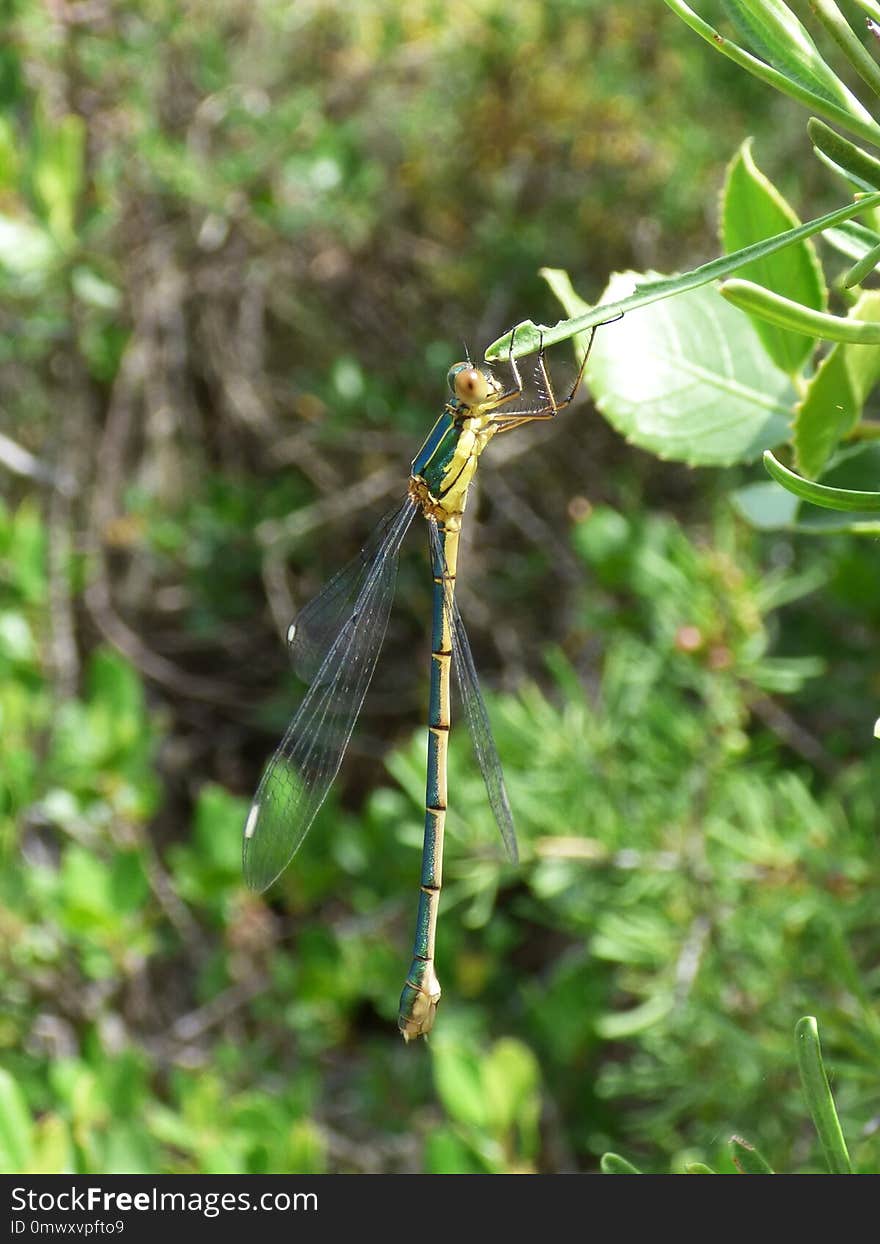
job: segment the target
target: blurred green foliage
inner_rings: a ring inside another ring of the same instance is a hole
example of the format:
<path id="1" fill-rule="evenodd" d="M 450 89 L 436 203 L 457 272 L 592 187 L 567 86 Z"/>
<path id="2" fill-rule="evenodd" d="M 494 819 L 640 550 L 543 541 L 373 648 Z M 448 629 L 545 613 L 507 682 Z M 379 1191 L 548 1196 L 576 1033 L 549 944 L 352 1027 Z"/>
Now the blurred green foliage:
<path id="1" fill-rule="evenodd" d="M 843 1116 L 866 1125 L 878 1107 L 858 1072 L 880 1041 L 865 974 L 877 951 L 873 904 L 875 765 L 855 764 L 823 796 L 781 758 L 769 731 L 747 732 L 770 692 L 791 691 L 820 671 L 814 658 L 772 656 L 767 612 L 815 586 L 815 580 L 760 574 L 728 519 L 707 544 L 695 543 L 671 520 L 599 508 L 574 528 L 574 547 L 595 578 L 581 609 L 580 634 L 606 636 L 601 683 L 585 695 L 574 658 L 551 654 L 552 695 L 533 686 L 493 702 L 493 719 L 518 819 L 525 863 L 517 873 L 504 863 L 464 739 L 452 748 L 455 791 L 439 960 L 448 992 L 428 1065 L 393 1039 L 394 1009 L 412 906 L 424 760 L 422 733 L 388 761 L 400 787 L 375 790 L 360 820 L 332 806 L 282 884 L 283 905 L 275 912 L 242 889 L 238 838 L 247 802 L 211 785 L 201 787 L 189 841 L 158 855 L 146 833 L 157 804 L 155 769 L 163 732 L 129 667 L 104 649 L 94 653 L 84 694 L 49 725 L 50 702 L 34 636 L 43 595 L 33 513 L 26 504 L 3 520 L 4 839 L 22 866 L 4 870 L 3 1031 L 8 1168 L 106 1170 L 313 1170 L 365 1166 L 418 1161 L 407 1146 L 422 1145 L 426 1170 L 534 1170 L 546 1148 L 579 1165 L 609 1146 L 650 1157 L 651 1148 L 719 1161 L 724 1137 L 745 1117 L 752 1137 L 783 1166 L 796 1162 L 802 1110 L 789 1051 L 790 1014 L 816 1006 L 834 1048 Z M 28 763 L 43 738 L 50 740 L 40 768 Z"/>
<path id="2" fill-rule="evenodd" d="M 535 0 L 406 5 L 166 0 L 104 8 L 3 0 L 9 38 L 0 49 L 0 383 L 4 501 L 0 510 L 0 1166 L 7 1171 L 591 1171 L 611 1147 L 650 1169 L 726 1163 L 729 1133 L 741 1129 L 778 1169 L 817 1169 L 822 1158 L 804 1120 L 789 1034 L 800 1014 L 817 1014 L 856 1168 L 876 1167 L 874 839 L 875 760 L 863 735 L 879 628 L 871 553 L 855 543 L 801 550 L 790 533 L 750 534 L 714 498 L 715 483 L 628 450 L 583 410 L 498 452 L 470 506 L 461 595 L 489 698 L 525 858 L 519 871 L 505 865 L 467 742 L 454 731 L 449 855 L 438 951 L 445 998 L 432 1043 L 404 1049 L 393 1024 L 416 904 L 424 757 L 425 558 L 406 557 L 386 655 L 340 783 L 284 881 L 265 899 L 246 893 L 240 878 L 240 828 L 261 767 L 296 699 L 280 639 L 290 615 L 344 559 L 406 479 L 408 454 L 436 410 L 460 333 L 477 345 L 548 302 L 537 267 L 567 267 L 588 294 L 616 267 L 680 267 L 713 251 L 710 203 L 728 156 L 752 128 L 774 177 L 799 122 L 765 108 L 733 68 L 710 62 L 650 0 L 620 6 Z"/>

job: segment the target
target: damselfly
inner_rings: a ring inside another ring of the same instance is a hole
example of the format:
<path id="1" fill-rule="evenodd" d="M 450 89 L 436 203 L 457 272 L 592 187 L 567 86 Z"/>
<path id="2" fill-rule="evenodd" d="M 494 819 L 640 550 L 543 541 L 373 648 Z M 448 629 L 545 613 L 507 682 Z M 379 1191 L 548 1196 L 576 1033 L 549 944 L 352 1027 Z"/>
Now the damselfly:
<path id="1" fill-rule="evenodd" d="M 466 717 L 491 806 L 509 858 L 516 863 L 518 854 L 512 815 L 497 750 L 455 593 L 460 533 L 468 491 L 482 453 L 493 436 L 536 420 L 550 419 L 571 402 L 583 378 L 594 328 L 570 393 L 556 400 L 541 348 L 536 361 L 542 402 L 533 408 L 511 409 L 524 390 L 512 343 L 508 364 L 513 382 L 506 388 L 489 370 L 467 361 L 455 364 L 447 374 L 451 397 L 413 462 L 406 500 L 383 522 L 360 553 L 302 611 L 288 632 L 294 668 L 311 685 L 262 777 L 245 825 L 243 859 L 246 880 L 253 889 L 263 891 L 282 873 L 301 844 L 337 774 L 372 677 L 388 623 L 402 542 L 417 512 L 427 520 L 434 575 L 425 823 L 420 893 L 413 959 L 400 1000 L 398 1027 L 407 1041 L 430 1032 L 441 993 L 434 960 L 447 798 L 447 752 L 450 723 L 450 667 L 454 665 Z"/>

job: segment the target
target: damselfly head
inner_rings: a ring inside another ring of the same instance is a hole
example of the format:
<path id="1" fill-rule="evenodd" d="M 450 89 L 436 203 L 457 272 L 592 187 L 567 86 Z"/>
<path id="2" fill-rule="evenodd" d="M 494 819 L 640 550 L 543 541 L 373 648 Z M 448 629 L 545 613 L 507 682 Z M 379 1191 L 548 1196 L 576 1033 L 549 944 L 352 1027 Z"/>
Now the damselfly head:
<path id="1" fill-rule="evenodd" d="M 468 407 L 482 405 L 499 390 L 498 382 L 490 372 L 476 367 L 469 361 L 455 364 L 448 372 L 448 383 L 451 391 L 456 398 Z"/>

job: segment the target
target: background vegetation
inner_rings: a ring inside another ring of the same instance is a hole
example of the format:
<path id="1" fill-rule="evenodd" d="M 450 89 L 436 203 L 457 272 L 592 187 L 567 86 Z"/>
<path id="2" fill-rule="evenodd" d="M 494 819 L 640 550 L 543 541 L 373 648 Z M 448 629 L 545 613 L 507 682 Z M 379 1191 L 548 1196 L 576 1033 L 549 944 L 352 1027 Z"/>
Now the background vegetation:
<path id="1" fill-rule="evenodd" d="M 470 508 L 460 596 L 486 689 L 524 851 L 520 870 L 506 866 L 466 739 L 454 734 L 449 856 L 438 956 L 445 997 L 431 1045 L 399 1043 L 394 1020 L 414 919 L 422 802 L 428 601 L 424 551 L 413 536 L 385 654 L 337 788 L 289 873 L 265 898 L 248 894 L 240 878 L 240 833 L 251 793 L 299 694 L 282 642 L 290 617 L 346 558 L 399 492 L 464 335 L 473 353 L 519 319 L 558 316 L 538 267 L 567 268 L 586 297 L 596 297 L 613 269 L 682 269 L 717 253 L 715 206 L 726 164 L 749 133 L 761 163 L 807 218 L 840 202 L 813 169 L 801 114 L 708 52 L 655 0 L 469 0 L 466 4 L 160 0 L 135 5 L 4 0 L 0 76 L 0 835 L 0 1059 L 0 1165 L 22 1171 L 592 1171 L 607 1148 L 661 1171 L 701 1159 L 731 1170 L 725 1140 L 742 1130 L 779 1169 L 817 1169 L 822 1158 L 801 1102 L 791 1032 L 801 1014 L 816 1014 L 855 1166 L 877 1169 L 876 758 L 870 735 L 880 696 L 875 547 L 844 535 L 827 542 L 746 528 L 726 498 L 759 468 L 695 473 L 627 446 L 583 403 L 557 422 L 494 444 Z"/>

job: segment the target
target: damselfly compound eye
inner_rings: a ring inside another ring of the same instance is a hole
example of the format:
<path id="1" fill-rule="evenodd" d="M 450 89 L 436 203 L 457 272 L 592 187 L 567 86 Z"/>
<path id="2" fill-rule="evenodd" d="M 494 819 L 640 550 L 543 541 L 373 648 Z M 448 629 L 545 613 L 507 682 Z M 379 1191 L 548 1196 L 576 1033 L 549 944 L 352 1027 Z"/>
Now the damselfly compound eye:
<path id="1" fill-rule="evenodd" d="M 458 364 L 449 371 L 449 378 L 450 388 L 456 397 L 467 406 L 474 406 L 486 401 L 495 390 L 495 385 L 491 377 L 486 373 L 466 363 Z"/>

